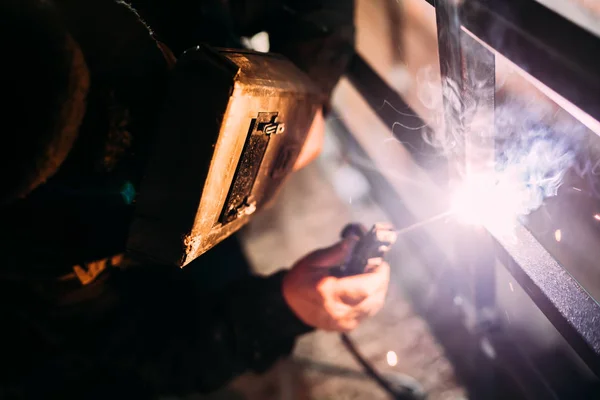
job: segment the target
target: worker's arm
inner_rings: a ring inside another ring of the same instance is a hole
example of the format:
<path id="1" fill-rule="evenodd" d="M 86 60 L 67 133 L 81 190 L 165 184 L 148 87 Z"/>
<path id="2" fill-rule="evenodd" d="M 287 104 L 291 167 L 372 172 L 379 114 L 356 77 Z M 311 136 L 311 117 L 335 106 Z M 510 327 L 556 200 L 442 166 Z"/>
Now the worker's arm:
<path id="1" fill-rule="evenodd" d="M 16 304 L 5 319 L 11 324 L 5 327 L 5 338 L 15 338 L 0 344 L 2 355 L 0 370 L 14 372 L 15 378 L 0 377 L 0 393 L 15 393 L 17 398 L 35 399 L 50 398 L 81 398 L 92 399 L 131 398 L 153 399 L 160 395 L 169 396 L 211 392 L 221 387 L 234 377 L 248 370 L 260 372 L 291 351 L 296 337 L 313 329 L 298 319 L 286 303 L 282 294 L 283 272 L 267 278 L 252 278 L 244 279 L 211 296 L 202 295 L 188 274 L 173 267 L 145 265 L 125 270 L 111 270 L 87 286 L 61 293 L 56 304 L 48 304 L 46 298 L 27 298 L 25 302 Z M 32 310 L 26 304 L 38 304 Z"/>
<path id="2" fill-rule="evenodd" d="M 199 293 L 193 280 L 184 273 L 175 273 L 168 276 L 160 267 L 153 271 L 127 271 L 118 280 L 124 293 L 123 301 L 115 312 L 117 317 L 108 322 L 113 342 L 104 349 L 100 348 L 113 366 L 129 365 L 123 374 L 130 375 L 162 394 L 188 394 L 196 392 L 204 393 L 216 390 L 236 376 L 248 370 L 262 372 L 283 356 L 289 354 L 297 337 L 314 329 L 298 319 L 287 305 L 282 294 L 283 272 L 267 278 L 247 278 L 230 285 L 224 290 L 209 297 Z"/>
<path id="3" fill-rule="evenodd" d="M 348 331 L 354 329 L 361 320 L 377 312 L 383 304 L 389 279 L 389 267 L 379 259 L 372 260 L 364 275 L 338 279 L 329 275 L 329 267 L 341 265 L 351 250 L 351 242 L 346 241 L 310 254 L 297 262 L 289 272 L 281 272 L 267 278 L 248 278 L 233 284 L 210 298 L 201 295 L 195 287 L 195 281 L 183 271 L 176 271 L 168 282 L 160 271 L 153 272 L 141 270 L 138 276 L 122 276 L 126 297 L 125 306 L 119 313 L 118 328 L 126 327 L 134 318 L 138 328 L 127 332 L 131 336 L 117 337 L 118 346 L 112 348 L 112 360 L 134 359 L 134 368 L 142 373 L 147 384 L 156 385 L 166 393 L 204 392 L 214 390 L 245 370 L 263 371 L 280 358 L 289 354 L 297 337 L 315 328 L 333 331 Z"/>
<path id="4" fill-rule="evenodd" d="M 49 313 L 35 320 L 52 320 L 47 341 L 57 348 L 47 353 L 51 355 L 48 362 L 29 364 L 33 371 L 27 381 L 45 383 L 26 386 L 32 392 L 32 398 L 73 398 L 74 394 L 86 399 L 85 393 L 111 394 L 131 391 L 132 397 L 144 398 L 157 393 L 168 395 L 213 391 L 244 371 L 262 372 L 280 358 L 289 354 L 297 337 L 315 328 L 333 331 L 347 331 L 355 328 L 360 321 L 379 310 L 385 298 L 389 274 L 389 267 L 378 258 L 369 263 L 366 274 L 345 278 L 335 278 L 329 275 L 329 267 L 341 264 L 351 249 L 349 242 L 342 242 L 332 247 L 316 251 L 303 258 L 288 272 L 281 272 L 270 277 L 243 279 L 210 296 L 198 288 L 204 285 L 189 271 L 163 266 L 143 266 L 122 270 L 112 270 L 102 279 L 72 293 L 65 293 L 59 301 L 61 305 L 50 309 Z"/>

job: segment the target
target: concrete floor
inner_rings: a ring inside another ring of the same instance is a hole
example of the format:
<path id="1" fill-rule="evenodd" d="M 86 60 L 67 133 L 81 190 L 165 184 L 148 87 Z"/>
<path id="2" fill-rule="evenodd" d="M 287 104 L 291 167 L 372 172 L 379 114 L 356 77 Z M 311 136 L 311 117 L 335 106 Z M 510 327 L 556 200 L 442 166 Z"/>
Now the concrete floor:
<path id="1" fill-rule="evenodd" d="M 335 143 L 329 140 L 320 159 L 291 178 L 283 188 L 276 205 L 255 218 L 242 234 L 244 246 L 256 273 L 269 274 L 283 267 L 292 265 L 295 260 L 313 249 L 327 245 L 336 241 L 343 226 L 350 221 L 359 221 L 368 225 L 386 218 L 369 199 L 366 183 L 340 164 L 335 156 Z M 209 397 L 210 400 L 275 400 L 301 400 L 352 399 L 376 400 L 389 398 L 377 385 L 367 378 L 343 346 L 337 334 L 317 332 L 305 336 L 299 340 L 291 359 L 282 361 L 263 376 L 248 374 L 237 379 L 226 389 Z M 404 297 L 400 285 L 392 279 L 386 306 L 377 316 L 365 322 L 351 334 L 362 352 L 380 371 L 407 374 L 419 380 L 429 392 L 431 400 L 461 399 L 465 397 L 463 388 L 456 381 L 453 370 L 425 323 L 413 310 Z M 391 351 L 396 353 L 398 361 L 394 366 L 388 365 L 387 354 Z M 337 182 L 335 188 L 330 182 Z"/>

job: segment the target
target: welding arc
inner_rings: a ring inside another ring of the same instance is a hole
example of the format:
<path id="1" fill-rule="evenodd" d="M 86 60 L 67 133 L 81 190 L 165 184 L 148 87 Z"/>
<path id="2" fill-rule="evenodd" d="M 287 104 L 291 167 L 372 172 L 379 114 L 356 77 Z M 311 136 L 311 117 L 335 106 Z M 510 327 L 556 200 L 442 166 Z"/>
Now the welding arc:
<path id="1" fill-rule="evenodd" d="M 453 213 L 451 211 L 447 211 L 432 217 L 423 221 L 418 222 L 401 229 L 395 231 L 398 236 L 412 231 L 434 222 L 435 222 L 448 216 Z"/>

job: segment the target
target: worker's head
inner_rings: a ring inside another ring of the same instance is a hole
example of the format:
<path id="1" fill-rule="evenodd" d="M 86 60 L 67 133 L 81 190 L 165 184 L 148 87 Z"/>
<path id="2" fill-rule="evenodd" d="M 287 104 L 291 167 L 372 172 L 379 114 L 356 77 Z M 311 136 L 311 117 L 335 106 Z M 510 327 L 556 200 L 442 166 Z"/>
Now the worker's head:
<path id="1" fill-rule="evenodd" d="M 4 99 L 2 109 L 3 130 L 2 143 L 3 155 L 0 159 L 0 201 L 5 202 L 24 196 L 55 174 L 74 144 L 85 110 L 85 100 L 89 87 L 89 73 L 80 49 L 67 30 L 58 11 L 48 2 L 25 0 L 7 0 L 0 3 L 0 35 L 2 42 L 2 63 L 1 86 Z"/>
<path id="2" fill-rule="evenodd" d="M 0 31 L 4 56 L 1 68 L 2 90 L 5 101 L 1 111 L 4 129 L 3 142 L 4 156 L 0 161 L 0 204 L 5 204 L 26 196 L 58 173 L 79 176 L 86 180 L 86 173 L 94 172 L 101 173 L 111 170 L 132 144 L 130 127 L 140 130 L 155 117 L 143 114 L 149 110 L 158 111 L 161 91 L 164 87 L 167 64 L 147 28 L 130 8 L 118 2 L 95 0 L 84 2 L 65 0 L 7 0 L 0 3 Z"/>
<path id="3" fill-rule="evenodd" d="M 323 126 L 318 104 L 323 98 L 302 73 L 282 58 L 242 52 L 217 51 L 204 47 L 188 51 L 173 68 L 173 58 L 165 44 L 156 41 L 149 28 L 132 8 L 122 2 L 59 0 L 8 0 L 0 5 L 0 28 L 6 56 L 2 75 L 4 96 L 9 99 L 9 107 L 3 109 L 5 128 L 4 142 L 5 156 L 0 162 L 0 202 L 6 204 L 44 192 L 44 196 L 78 192 L 83 187 L 86 196 L 114 192 L 136 208 L 134 250 L 145 252 L 153 240 L 168 245 L 163 261 L 186 263 L 241 227 L 255 211 L 271 199 L 287 174 L 310 161 L 320 148 Z M 254 144 L 252 134 L 263 136 Z"/>

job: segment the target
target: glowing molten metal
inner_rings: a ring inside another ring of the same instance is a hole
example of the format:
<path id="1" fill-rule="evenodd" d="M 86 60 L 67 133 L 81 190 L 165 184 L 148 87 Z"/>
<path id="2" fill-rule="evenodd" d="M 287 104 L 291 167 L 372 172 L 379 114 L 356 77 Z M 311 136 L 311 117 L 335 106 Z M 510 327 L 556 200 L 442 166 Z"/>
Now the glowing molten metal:
<path id="1" fill-rule="evenodd" d="M 494 174 L 486 175 L 470 176 L 455 189 L 451 202 L 451 212 L 458 221 L 463 223 L 484 226 L 491 230 L 504 232 L 513 229 L 519 218 L 527 208 L 527 205 L 530 201 L 530 194 L 528 190 L 523 190 L 523 185 L 516 179 L 511 179 L 506 175 L 497 176 Z"/>

